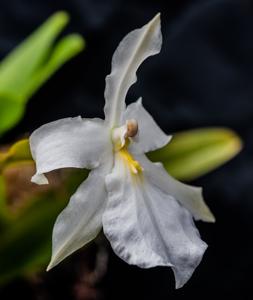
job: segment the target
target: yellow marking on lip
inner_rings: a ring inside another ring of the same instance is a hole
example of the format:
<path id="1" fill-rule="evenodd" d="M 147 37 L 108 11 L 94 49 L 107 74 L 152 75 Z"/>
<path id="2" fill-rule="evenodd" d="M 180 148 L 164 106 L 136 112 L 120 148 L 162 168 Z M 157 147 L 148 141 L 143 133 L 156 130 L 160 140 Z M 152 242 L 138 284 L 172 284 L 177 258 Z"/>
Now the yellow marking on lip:
<path id="1" fill-rule="evenodd" d="M 126 146 L 124 146 L 124 147 L 120 149 L 118 153 L 128 166 L 132 174 L 137 175 L 135 174 L 142 173 L 143 169 L 139 163 L 138 161 L 134 160 L 134 159 L 130 153 L 128 151 Z"/>

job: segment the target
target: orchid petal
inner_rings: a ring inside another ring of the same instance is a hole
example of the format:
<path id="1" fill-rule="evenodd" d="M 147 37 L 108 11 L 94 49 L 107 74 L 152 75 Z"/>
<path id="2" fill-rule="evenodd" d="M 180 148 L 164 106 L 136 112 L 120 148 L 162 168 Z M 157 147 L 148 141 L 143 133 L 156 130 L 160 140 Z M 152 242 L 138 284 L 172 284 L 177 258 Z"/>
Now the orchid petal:
<path id="1" fill-rule="evenodd" d="M 168 144 L 172 137 L 165 134 L 159 127 L 155 121 L 152 117 L 143 106 L 140 98 L 138 101 L 129 105 L 128 106 L 124 114 L 124 118 L 125 120 L 129 119 L 133 119 L 137 120 L 138 124 L 138 135 L 132 138 L 133 144 L 132 142 L 129 148 L 133 153 L 146 153 L 163 147 Z"/>
<path id="2" fill-rule="evenodd" d="M 145 213 L 139 215 L 137 209 L 137 204 L 130 176 L 124 165 L 120 159 L 116 159 L 115 165 L 111 174 L 106 176 L 106 186 L 108 194 L 108 201 L 106 209 L 103 215 L 103 226 L 104 232 L 110 242 L 115 253 L 125 261 L 130 264 L 137 265 L 143 268 L 153 267 L 158 265 L 171 266 L 170 262 L 164 262 L 162 258 L 154 252 L 146 240 L 141 228 L 140 228 L 139 223 L 145 222 Z"/>
<path id="3" fill-rule="evenodd" d="M 172 266 L 176 280 L 176 287 L 178 288 L 184 285 L 200 262 L 207 246 L 200 238 L 191 216 L 189 212 L 183 207 L 171 196 L 158 188 L 146 175 L 146 169 L 143 174 L 133 175 L 123 160 L 117 157 L 112 173 L 106 177 L 106 186 L 108 193 L 108 202 L 103 217 L 103 224 L 104 232 L 110 242 L 115 253 L 125 261 L 130 264 L 134 264 L 144 268 L 159 266 Z"/>
<path id="4" fill-rule="evenodd" d="M 110 123 L 111 127 L 115 127 L 120 126 L 123 111 L 125 110 L 125 98 L 130 86 L 136 82 L 136 72 L 141 63 L 148 57 L 156 54 L 160 52 L 162 42 L 162 38 L 160 28 L 160 14 L 157 14 L 150 22 L 141 28 L 130 32 L 121 42 L 115 52 L 112 59 L 112 65 L 111 74 L 106 77 L 105 99 L 106 103 L 104 108 L 106 120 Z"/>
<path id="5" fill-rule="evenodd" d="M 95 168 L 102 162 L 104 153 L 111 151 L 111 147 L 109 131 L 102 120 L 98 119 L 82 119 L 80 116 L 75 118 L 67 118 L 52 122 L 42 126 L 32 133 L 30 140 L 30 144 L 32 155 L 36 163 L 37 173 L 33 176 L 32 181 L 38 184 L 44 184 L 49 183 L 43 174 L 56 169 L 72 167 L 70 168 Z"/>
<path id="6" fill-rule="evenodd" d="M 53 233 L 53 248 L 51 261 L 47 269 L 48 270 L 52 268 L 68 256 L 89 242 L 97 236 L 102 227 L 102 216 L 106 203 L 107 196 L 105 188 L 105 174 L 109 172 L 108 164 L 106 168 L 103 166 L 91 171 L 88 177 L 79 187 L 73 196 L 72 196 L 68 205 L 61 213 L 58 217 L 54 226 Z"/>
<path id="7" fill-rule="evenodd" d="M 192 186 L 184 184 L 178 181 L 168 174 L 161 163 L 153 163 L 144 155 L 136 157 L 141 164 L 143 168 L 147 171 L 147 176 L 152 179 L 157 186 L 180 202 L 184 207 L 188 209 L 193 216 L 195 220 L 201 220 L 207 222 L 215 222 L 215 218 L 203 199 L 202 192 L 202 188 Z"/>

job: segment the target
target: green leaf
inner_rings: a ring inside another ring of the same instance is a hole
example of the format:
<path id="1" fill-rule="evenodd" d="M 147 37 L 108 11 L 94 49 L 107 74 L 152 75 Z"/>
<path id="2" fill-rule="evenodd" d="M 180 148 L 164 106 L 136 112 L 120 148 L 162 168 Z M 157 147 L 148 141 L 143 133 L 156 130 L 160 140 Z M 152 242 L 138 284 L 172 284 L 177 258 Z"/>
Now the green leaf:
<path id="1" fill-rule="evenodd" d="M 163 148 L 148 154 L 152 161 L 161 161 L 164 165 L 167 171 L 173 176 L 178 179 L 187 181 L 195 179 L 215 169 L 223 164 L 239 153 L 242 147 L 242 143 L 239 137 L 232 130 L 224 128 L 206 128 L 200 129 L 191 130 L 175 134 L 171 142 Z"/>
<path id="2" fill-rule="evenodd" d="M 67 13 L 63 12 L 58 12 L 52 16 L 29 37 L 8 55 L 0 64 L 0 135 L 15 125 L 23 116 L 26 104 L 29 99 L 50 77 L 57 70 L 67 61 L 80 52 L 84 47 L 84 41 L 82 37 L 78 35 L 69 35 L 56 42 L 55 41 L 68 22 L 69 18 Z"/>
<path id="3" fill-rule="evenodd" d="M 0 93 L 0 135 L 13 126 L 20 120 L 24 113 L 25 107 L 22 103 L 19 102 L 14 98 L 6 94 L 4 95 Z M 1 76 L 0 79 L 1 81 Z"/>
<path id="4" fill-rule="evenodd" d="M 72 34 L 65 37 L 58 41 L 58 43 L 53 50 L 49 59 L 46 65 L 45 65 L 35 74 L 33 78 L 27 86 L 25 93 L 30 96 L 46 81 L 50 78 L 55 71 L 67 61 L 69 60 L 77 54 L 83 49 L 84 45 L 83 39 L 80 35 Z"/>
<path id="5" fill-rule="evenodd" d="M 27 162 L 32 161 L 32 158 L 30 150 L 29 141 L 28 139 L 24 139 L 17 142 L 11 146 L 8 150 L 0 152 L 0 171 L 4 169 L 5 167 L 15 163 Z"/>
<path id="6" fill-rule="evenodd" d="M 68 15 L 62 11 L 52 16 L 29 37 L 7 56 L 0 66 L 0 91 L 10 93 L 21 100 L 20 94 L 23 94 L 24 85 L 28 84 L 27 80 L 32 79 L 31 76 L 35 73 L 37 68 L 41 67 L 41 66 L 49 54 L 53 43 L 55 39 L 67 24 L 68 20 Z"/>
<path id="7" fill-rule="evenodd" d="M 12 218 L 12 217 L 7 206 L 6 191 L 6 186 L 5 179 L 2 172 L 7 168 L 14 165 L 29 164 L 33 163 L 32 157 L 30 151 L 29 143 L 28 139 L 23 139 L 13 144 L 10 148 L 5 151 L 0 152 L 0 232 L 3 226 L 8 226 Z"/>

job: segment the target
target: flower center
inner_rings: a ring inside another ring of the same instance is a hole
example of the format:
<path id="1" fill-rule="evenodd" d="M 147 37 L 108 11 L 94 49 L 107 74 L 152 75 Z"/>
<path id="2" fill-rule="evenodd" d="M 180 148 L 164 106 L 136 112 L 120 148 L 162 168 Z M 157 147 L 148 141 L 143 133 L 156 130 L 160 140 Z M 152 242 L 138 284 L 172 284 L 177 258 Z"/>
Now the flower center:
<path id="1" fill-rule="evenodd" d="M 131 172 L 131 173 L 136 174 L 140 173 L 144 170 L 143 169 L 139 163 L 138 161 L 134 160 L 133 156 L 128 152 L 127 147 L 128 146 L 124 146 L 124 147 L 120 149 L 118 153 L 120 156 L 122 158 L 129 168 Z"/>
<path id="2" fill-rule="evenodd" d="M 129 144 L 133 141 L 131 140 L 138 132 L 138 124 L 136 120 L 127 120 L 125 125 L 122 126 L 117 128 L 113 129 L 112 134 L 112 140 L 114 145 L 114 149 L 115 153 L 119 155 L 123 160 L 129 168 L 132 174 L 136 174 L 140 173 L 144 170 L 143 169 L 139 163 L 139 162 L 135 160 L 131 154 L 129 153 L 128 148 Z"/>

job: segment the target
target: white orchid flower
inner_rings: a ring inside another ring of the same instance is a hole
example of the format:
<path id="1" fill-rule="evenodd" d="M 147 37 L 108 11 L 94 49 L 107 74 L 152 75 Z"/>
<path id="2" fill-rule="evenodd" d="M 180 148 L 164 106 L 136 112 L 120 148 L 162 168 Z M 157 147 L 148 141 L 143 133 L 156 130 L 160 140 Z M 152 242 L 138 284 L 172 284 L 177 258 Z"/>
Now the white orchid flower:
<path id="1" fill-rule="evenodd" d="M 145 26 L 129 33 L 119 45 L 113 56 L 111 74 L 106 77 L 105 100 L 105 120 L 98 119 L 66 118 L 45 125 L 33 132 L 30 138 L 31 151 L 36 164 L 37 171 L 31 180 L 38 184 L 47 184 L 48 180 L 43 174 L 59 168 L 87 168 L 91 170 L 87 179 L 80 185 L 67 206 L 57 218 L 53 231 L 53 244 L 52 257 L 48 270 L 96 237 L 102 227 L 115 253 L 126 262 L 144 268 L 159 266 L 170 266 L 174 271 L 177 289 L 184 285 L 200 262 L 207 246 L 201 239 L 199 233 L 194 224 L 193 219 L 214 222 L 214 217 L 204 202 L 201 189 L 183 184 L 170 177 L 161 164 L 149 161 L 145 153 L 165 146 L 172 138 L 162 131 L 142 105 L 141 100 L 131 104 L 126 109 L 125 98 L 129 88 L 136 80 L 136 72 L 140 64 L 148 57 L 160 52 L 162 41 L 160 29 L 160 15 L 158 14 Z"/>

